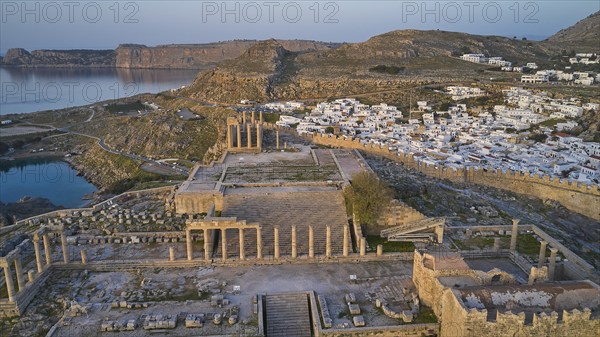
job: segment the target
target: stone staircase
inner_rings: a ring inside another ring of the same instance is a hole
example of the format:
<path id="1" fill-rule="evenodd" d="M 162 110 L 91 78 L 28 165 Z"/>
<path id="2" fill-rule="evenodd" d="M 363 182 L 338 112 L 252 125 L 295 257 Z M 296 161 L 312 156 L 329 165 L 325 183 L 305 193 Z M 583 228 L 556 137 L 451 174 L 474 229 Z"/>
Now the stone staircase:
<path id="1" fill-rule="evenodd" d="M 389 208 L 384 214 L 378 221 L 378 225 L 382 227 L 393 227 L 407 224 L 419 220 L 424 219 L 427 217 L 421 213 L 413 208 L 398 200 L 393 200 Z"/>
<path id="2" fill-rule="evenodd" d="M 311 323 L 309 311 L 309 303 L 307 294 L 302 293 L 298 294 L 282 294 L 268 295 L 265 297 L 266 323 L 266 337 L 311 337 Z"/>
<path id="3" fill-rule="evenodd" d="M 382 230 L 380 236 L 388 239 L 388 241 L 426 241 L 433 240 L 441 242 L 443 238 L 443 232 L 445 224 L 445 218 L 426 218 Z"/>
<path id="4" fill-rule="evenodd" d="M 341 255 L 343 247 L 343 229 L 347 221 L 343 196 L 340 191 L 331 190 L 329 191 L 307 192 L 275 192 L 255 194 L 229 194 L 225 196 L 222 217 L 236 217 L 240 220 L 245 220 L 249 223 L 261 223 L 262 229 L 263 257 L 274 256 L 274 227 L 279 225 L 279 235 L 280 257 L 291 256 L 292 225 L 296 225 L 297 245 L 297 252 L 299 256 L 309 254 L 309 224 L 313 224 L 314 232 L 315 255 L 326 255 L 326 225 L 331 225 L 331 241 L 332 255 Z M 228 257 L 239 257 L 239 231 L 231 229 L 227 231 L 227 245 Z M 244 244 L 246 257 L 256 257 L 256 231 L 248 228 L 245 232 Z M 215 256 L 221 257 L 221 239 L 219 241 Z"/>

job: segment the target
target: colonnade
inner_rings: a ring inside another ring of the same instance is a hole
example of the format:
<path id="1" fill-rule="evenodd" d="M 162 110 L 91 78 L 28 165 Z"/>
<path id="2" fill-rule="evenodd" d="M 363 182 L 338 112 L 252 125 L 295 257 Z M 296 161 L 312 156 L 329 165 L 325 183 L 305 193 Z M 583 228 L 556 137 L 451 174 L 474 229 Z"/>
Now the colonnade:
<path id="1" fill-rule="evenodd" d="M 203 231 L 204 239 L 204 260 L 211 261 L 213 245 L 212 243 L 213 231 L 219 231 L 221 251 L 221 259 L 226 262 L 229 257 L 227 243 L 227 232 L 233 230 L 238 231 L 239 249 L 238 255 L 240 260 L 247 260 L 245 237 L 246 238 L 246 230 L 252 229 L 256 230 L 256 259 L 262 259 L 264 250 L 263 243 L 263 227 L 258 224 L 246 224 L 245 221 L 232 223 L 231 220 L 216 224 L 212 220 L 205 223 L 200 222 L 187 225 L 186 233 L 187 260 L 194 261 L 193 250 L 193 231 Z M 282 258 L 281 253 L 280 226 L 274 226 L 273 231 L 273 258 L 278 259 Z M 343 232 L 342 256 L 349 256 L 351 242 L 349 225 L 345 224 Z M 298 258 L 298 234 L 296 225 L 291 225 L 291 258 Z M 315 258 L 315 245 L 314 226 L 309 224 L 308 231 L 308 258 Z M 332 244 L 331 225 L 326 225 L 326 234 L 325 257 L 332 257 Z M 365 255 L 365 242 L 364 237 L 361 243 L 361 255 Z"/>

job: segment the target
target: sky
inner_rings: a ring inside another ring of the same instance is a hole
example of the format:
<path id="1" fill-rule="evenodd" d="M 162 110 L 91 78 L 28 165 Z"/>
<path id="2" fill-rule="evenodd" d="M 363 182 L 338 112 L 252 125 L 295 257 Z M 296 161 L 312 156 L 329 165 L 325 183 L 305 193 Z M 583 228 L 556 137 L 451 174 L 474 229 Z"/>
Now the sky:
<path id="1" fill-rule="evenodd" d="M 463 32 L 481 35 L 496 35 L 541 40 L 600 10 L 600 0 L 572 1 L 568 0 L 518 1 L 363 1 L 167 1 L 14 1 L 0 0 L 0 53 L 5 53 L 7 49 L 17 47 L 28 49 L 113 49 L 123 43 L 133 43 L 151 46 L 162 44 L 199 43 L 239 39 L 302 39 L 339 42 L 360 42 L 379 34 L 399 29 L 442 30 Z"/>

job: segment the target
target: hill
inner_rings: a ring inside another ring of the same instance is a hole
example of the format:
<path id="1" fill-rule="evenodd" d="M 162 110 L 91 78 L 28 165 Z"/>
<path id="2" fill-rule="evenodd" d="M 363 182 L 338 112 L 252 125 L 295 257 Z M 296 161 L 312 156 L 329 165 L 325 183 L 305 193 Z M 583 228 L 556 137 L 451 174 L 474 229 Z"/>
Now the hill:
<path id="1" fill-rule="evenodd" d="M 163 45 L 152 47 L 134 44 L 124 44 L 113 50 L 37 50 L 30 52 L 21 48 L 9 49 L 4 57 L 0 59 L 0 65 L 27 67 L 108 67 L 131 68 L 142 68 L 203 69 L 209 68 L 221 62 L 238 57 L 248 49 L 259 42 L 255 40 L 236 40 L 203 44 L 181 44 Z M 290 51 L 299 52 L 325 50 L 337 47 L 341 44 L 304 40 L 278 40 L 280 44 Z"/>
<path id="2" fill-rule="evenodd" d="M 545 42 L 556 45 L 560 45 L 565 49 L 572 49 L 578 52 L 600 52 L 600 11 L 599 11 L 578 22 L 574 25 L 560 31 L 548 38 Z"/>
<path id="3" fill-rule="evenodd" d="M 550 56 L 559 52 L 555 46 L 547 43 L 519 40 L 496 36 L 480 36 L 461 33 L 434 31 L 402 30 L 375 36 L 364 42 L 343 45 L 338 48 L 299 53 L 287 50 L 278 41 L 270 40 L 257 44 L 238 58 L 222 63 L 214 69 L 200 73 L 196 81 L 184 94 L 202 100 L 219 103 L 234 103 L 242 99 L 265 101 L 280 99 L 309 99 L 370 93 L 424 85 L 433 83 L 472 80 L 482 77 L 482 73 L 495 67 L 486 65 L 478 65 L 460 60 L 458 56 L 464 53 L 481 53 L 492 56 L 502 56 L 516 63 L 535 62 L 550 62 Z M 515 76 L 495 71 L 491 76 Z"/>

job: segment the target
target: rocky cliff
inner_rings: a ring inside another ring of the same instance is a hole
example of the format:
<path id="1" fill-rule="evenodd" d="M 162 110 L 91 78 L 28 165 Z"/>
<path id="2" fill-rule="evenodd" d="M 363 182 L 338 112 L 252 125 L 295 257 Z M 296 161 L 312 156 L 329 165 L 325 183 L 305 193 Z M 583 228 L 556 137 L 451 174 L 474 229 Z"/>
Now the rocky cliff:
<path id="1" fill-rule="evenodd" d="M 116 54 L 114 50 L 37 50 L 30 52 L 21 48 L 9 49 L 1 61 L 1 65 L 32 67 L 36 67 L 40 66 L 47 67 L 114 67 L 114 62 Z"/>
<path id="2" fill-rule="evenodd" d="M 240 40 L 215 43 L 187 45 L 166 45 L 153 47 L 149 47 L 142 45 L 122 45 L 117 48 L 116 53 L 116 66 L 124 68 L 183 68 L 200 69 L 213 66 L 223 61 L 235 58 L 240 56 L 249 48 L 258 43 L 256 40 Z M 300 52 L 320 50 L 325 50 L 337 47 L 337 44 L 300 40 L 279 40 L 278 42 L 286 49 L 292 51 Z"/>
<path id="3" fill-rule="evenodd" d="M 9 49 L 3 59 L 0 59 L 0 65 L 28 67 L 105 67 L 140 68 L 206 69 L 220 62 L 238 57 L 243 54 L 246 50 L 259 42 L 254 40 L 240 40 L 203 44 L 175 45 L 165 45 L 153 47 L 131 44 L 120 45 L 116 50 L 37 50 L 30 52 L 21 48 Z M 301 40 L 281 40 L 279 41 L 286 49 L 297 52 L 324 50 L 338 47 L 340 44 Z"/>

